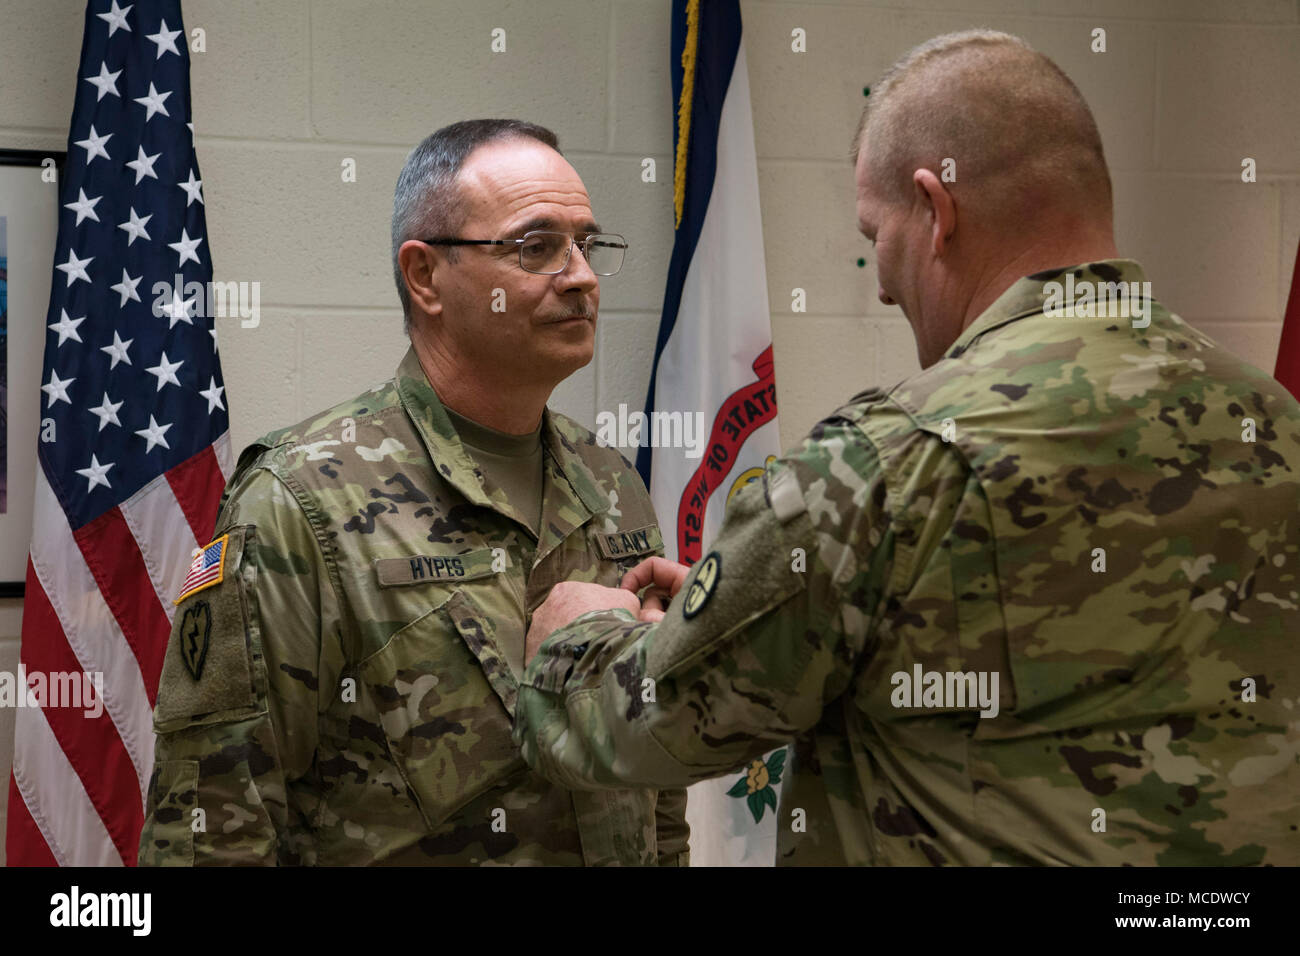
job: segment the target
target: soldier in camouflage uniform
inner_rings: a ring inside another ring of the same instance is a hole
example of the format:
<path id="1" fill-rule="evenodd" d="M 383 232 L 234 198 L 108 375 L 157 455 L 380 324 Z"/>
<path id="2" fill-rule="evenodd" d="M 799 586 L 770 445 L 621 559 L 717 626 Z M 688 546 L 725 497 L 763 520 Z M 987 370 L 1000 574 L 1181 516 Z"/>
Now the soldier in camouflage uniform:
<path id="1" fill-rule="evenodd" d="M 860 393 L 733 500 L 711 554 L 671 583 L 680 590 L 660 623 L 637 622 L 624 610 L 582 612 L 600 603 L 595 589 L 558 589 L 536 615 L 529 653 L 553 625 L 575 621 L 540 645 L 520 693 L 515 732 L 529 763 L 565 786 L 679 786 L 737 769 L 793 737 L 792 770 L 782 784 L 777 861 L 786 864 L 977 864 L 1227 865 L 1300 864 L 1300 406 L 1274 379 L 1236 358 L 1154 301 L 1099 310 L 1077 292 L 1147 281 L 1137 262 L 1112 257 L 1034 273 L 1007 284 L 954 336 L 917 332 L 925 370 L 891 389 Z M 882 298 L 903 301 L 914 326 L 935 320 L 882 250 L 908 241 L 886 221 L 865 155 L 858 163 L 860 218 L 880 245 Z M 967 35 L 933 41 L 920 52 L 929 63 L 973 43 L 1002 44 L 1013 61 L 1026 57 L 1009 37 L 970 41 Z M 946 242 L 949 226 L 939 196 L 924 214 Z M 669 579 L 646 570 L 630 577 L 628 588 Z M 1073 317 L 1059 307 L 1067 288 L 1075 289 Z"/>
<path id="2" fill-rule="evenodd" d="M 511 739 L 527 621 L 554 583 L 570 579 L 614 585 L 632 564 L 663 549 L 651 504 L 640 478 L 615 449 L 599 446 L 589 431 L 562 415 L 538 407 L 536 500 L 507 494 L 501 471 L 463 431 L 491 432 L 451 410 L 425 372 L 422 334 L 446 313 L 429 314 L 430 275 L 407 266 L 413 343 L 392 380 L 299 425 L 275 432 L 246 448 L 224 495 L 211 554 L 214 572 L 186 584 L 166 655 L 155 713 L 157 753 L 140 850 L 141 864 L 583 864 L 686 865 L 685 792 L 643 788 L 571 793 L 528 769 Z M 412 153 L 408 171 L 437 151 L 450 180 L 481 175 L 487 161 L 503 163 L 522 203 L 511 211 L 473 205 L 466 185 L 466 234 L 510 235 L 513 224 L 492 217 L 548 215 L 561 230 L 590 217 L 578 175 L 553 151 L 554 136 L 528 124 L 474 121 L 440 130 Z M 529 275 L 517 250 L 487 262 L 435 260 L 441 295 L 450 297 L 456 268 L 495 270 L 484 300 L 498 282 L 519 302 L 531 288 L 544 308 L 594 313 L 599 288 L 581 253 L 566 247 L 562 275 Z M 591 328 L 552 331 L 527 324 L 522 329 L 572 358 L 590 358 Z M 535 185 L 549 174 L 573 194 L 567 207 Z M 496 318 L 502 341 L 509 343 L 508 315 Z"/>

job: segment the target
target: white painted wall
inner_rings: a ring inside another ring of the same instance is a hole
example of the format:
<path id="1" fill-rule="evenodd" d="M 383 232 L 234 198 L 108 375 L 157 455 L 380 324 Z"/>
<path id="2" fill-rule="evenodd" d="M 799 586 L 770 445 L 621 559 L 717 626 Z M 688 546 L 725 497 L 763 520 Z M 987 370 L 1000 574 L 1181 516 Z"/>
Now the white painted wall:
<path id="1" fill-rule="evenodd" d="M 591 426 L 597 411 L 643 400 L 672 241 L 668 0 L 183 0 L 186 27 L 206 30 L 207 52 L 193 55 L 193 111 L 216 279 L 261 282 L 262 322 L 255 330 L 218 320 L 236 448 L 271 428 L 296 421 L 391 375 L 403 351 L 400 308 L 390 278 L 388 229 L 394 181 L 406 154 L 427 133 L 451 121 L 480 116 L 516 116 L 550 126 L 587 185 L 598 220 L 629 237 L 633 252 L 621 275 L 604 281 L 596 361 L 558 388 L 553 404 Z M 980 25 L 1016 32 L 1057 60 L 1082 90 L 1096 113 L 1114 176 L 1119 250 L 1145 263 L 1157 298 L 1243 356 L 1271 372 L 1300 226 L 1300 5 L 1294 0 L 897 0 L 892 3 L 743 0 L 783 439 L 788 446 L 856 390 L 902 378 L 918 369 L 911 334 L 900 312 L 877 302 L 868 246 L 855 231 L 848 148 L 868 84 L 905 49 L 935 34 Z M 75 90 L 84 5 L 80 0 L 0 0 L 0 147 L 64 149 Z M 0 600 L 0 669 L 16 669 L 22 602 Z M 0 775 L 5 795 L 12 752 L 12 713 L 0 710 Z M 1258 161 L 1258 183 L 1240 183 L 1240 162 L 1247 155 Z M 1090 53 L 1090 32 L 1099 25 L 1107 30 L 1108 53 Z M 642 158 L 656 158 L 659 182 L 641 183 Z M 490 52 L 490 30 L 507 30 L 507 52 Z M 807 314 L 788 311 L 795 287 L 806 290 Z M 790 52 L 793 28 L 806 30 L 807 54 Z M 343 158 L 357 160 L 357 183 L 341 182 Z"/>

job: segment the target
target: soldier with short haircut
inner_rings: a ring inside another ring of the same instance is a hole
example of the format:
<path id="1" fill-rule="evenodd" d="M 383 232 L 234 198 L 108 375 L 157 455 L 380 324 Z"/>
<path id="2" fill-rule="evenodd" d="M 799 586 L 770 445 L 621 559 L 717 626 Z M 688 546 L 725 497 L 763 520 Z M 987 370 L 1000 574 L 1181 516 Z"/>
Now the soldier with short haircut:
<path id="1" fill-rule="evenodd" d="M 528 762 L 567 787 L 676 786 L 732 771 L 794 738 L 780 811 L 777 861 L 784 864 L 978 864 L 1232 865 L 1300 863 L 1300 405 L 1280 386 L 1150 299 L 1141 266 L 1116 256 L 1109 178 L 1096 125 L 1078 90 L 1051 61 L 1008 34 L 976 31 L 938 37 L 909 52 L 873 88 L 855 143 L 858 227 L 875 247 L 881 302 L 900 305 L 914 332 L 923 370 L 896 387 L 860 393 L 732 500 L 713 550 L 692 570 L 654 559 L 627 576 L 625 590 L 653 585 L 637 623 L 616 594 L 585 584 L 558 586 L 534 618 L 515 728 Z M 677 596 L 660 618 L 658 589 Z"/>
<path id="2" fill-rule="evenodd" d="M 631 566 L 663 549 L 649 496 L 633 467 L 579 424 L 545 407 L 554 386 L 592 359 L 600 276 L 618 273 L 627 244 L 594 222 L 586 189 L 549 130 L 520 121 L 480 120 L 454 124 L 431 135 L 411 152 L 396 186 L 392 232 L 392 263 L 412 345 L 391 381 L 245 448 L 222 500 L 216 535 L 180 594 L 156 706 L 157 755 L 140 849 L 141 864 L 687 864 L 685 792 L 638 788 L 571 793 L 529 770 L 511 739 L 528 620 L 555 582 L 574 580 L 615 585 Z"/>

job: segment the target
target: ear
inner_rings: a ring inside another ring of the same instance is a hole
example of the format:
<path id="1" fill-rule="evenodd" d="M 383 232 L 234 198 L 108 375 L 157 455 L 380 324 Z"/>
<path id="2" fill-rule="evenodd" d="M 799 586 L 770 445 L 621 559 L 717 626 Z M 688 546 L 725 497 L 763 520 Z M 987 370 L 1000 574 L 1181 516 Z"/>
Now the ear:
<path id="1" fill-rule="evenodd" d="M 399 247 L 398 258 L 399 267 L 405 279 L 411 303 L 427 314 L 435 315 L 441 312 L 438 277 L 442 269 L 446 268 L 446 260 L 440 249 L 415 240 L 408 240 Z"/>
<path id="2" fill-rule="evenodd" d="M 922 168 L 916 170 L 913 175 L 913 182 L 916 193 L 914 198 L 931 214 L 932 250 L 936 257 L 942 256 L 955 231 L 956 225 L 956 209 L 954 200 L 944 184 L 928 169 Z"/>

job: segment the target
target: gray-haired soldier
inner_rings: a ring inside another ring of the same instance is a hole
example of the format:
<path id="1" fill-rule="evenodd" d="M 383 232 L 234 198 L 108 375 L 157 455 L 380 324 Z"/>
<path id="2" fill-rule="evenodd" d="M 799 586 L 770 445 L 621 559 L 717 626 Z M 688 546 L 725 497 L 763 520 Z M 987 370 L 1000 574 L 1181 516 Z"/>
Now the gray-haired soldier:
<path id="1" fill-rule="evenodd" d="M 413 150 L 398 181 L 393 218 L 393 263 L 412 344 L 392 381 L 247 447 L 226 491 L 216 529 L 223 574 L 181 595 L 156 706 L 157 758 L 140 850 L 142 864 L 685 864 L 685 792 L 641 788 L 571 793 L 529 770 L 510 738 L 529 617 L 557 581 L 616 583 L 632 563 L 663 548 L 651 504 L 639 476 L 616 450 L 599 446 L 589 431 L 545 407 L 554 386 L 592 359 L 600 276 L 619 272 L 626 244 L 594 222 L 586 189 L 548 130 L 519 121 L 475 120 L 440 129 Z M 640 542 L 631 554 L 610 546 L 610 536 Z"/>

